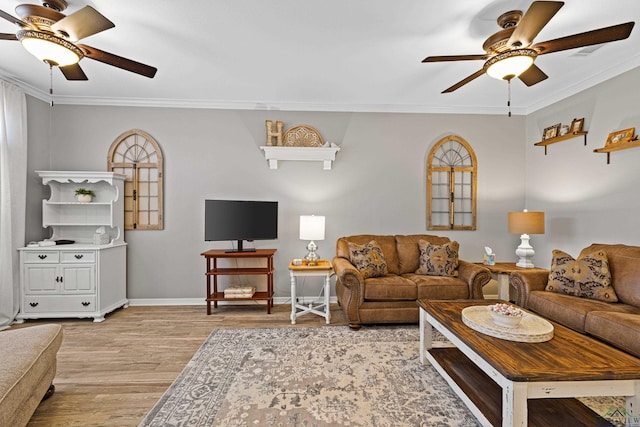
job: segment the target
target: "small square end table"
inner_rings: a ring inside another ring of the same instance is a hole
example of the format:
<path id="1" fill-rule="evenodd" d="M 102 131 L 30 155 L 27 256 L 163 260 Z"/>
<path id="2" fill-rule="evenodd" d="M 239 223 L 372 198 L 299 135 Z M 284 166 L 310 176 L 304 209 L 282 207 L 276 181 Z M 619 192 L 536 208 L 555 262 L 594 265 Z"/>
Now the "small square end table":
<path id="1" fill-rule="evenodd" d="M 326 318 L 326 324 L 330 324 L 330 279 L 334 272 L 332 265 L 328 260 L 320 260 L 314 265 L 308 265 L 304 263 L 301 265 L 295 265 L 291 261 L 289 268 L 291 283 L 291 304 L 292 308 L 291 315 L 291 323 L 296 324 L 296 318 L 307 313 L 312 313 Z M 297 277 L 310 277 L 308 276 L 324 277 L 324 284 L 323 288 L 324 296 L 323 302 L 313 302 L 306 305 L 297 303 L 296 293 Z"/>

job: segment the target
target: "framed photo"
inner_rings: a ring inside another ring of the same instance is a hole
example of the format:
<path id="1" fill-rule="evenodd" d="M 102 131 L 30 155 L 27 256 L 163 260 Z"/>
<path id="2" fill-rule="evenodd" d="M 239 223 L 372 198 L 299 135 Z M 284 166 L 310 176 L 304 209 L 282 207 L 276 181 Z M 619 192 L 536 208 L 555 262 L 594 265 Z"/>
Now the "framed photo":
<path id="1" fill-rule="evenodd" d="M 543 136 L 543 140 L 554 138 L 558 136 L 559 136 L 559 131 L 562 123 L 558 123 L 554 125 L 546 128 L 544 130 Z"/>
<path id="2" fill-rule="evenodd" d="M 618 143 L 631 141 L 633 139 L 635 128 L 627 129 L 616 131 L 609 134 L 605 145 L 617 144 Z"/>
<path id="3" fill-rule="evenodd" d="M 584 118 L 579 118 L 581 119 L 573 119 L 570 126 L 569 133 L 573 133 L 574 134 L 582 131 L 584 123 Z"/>

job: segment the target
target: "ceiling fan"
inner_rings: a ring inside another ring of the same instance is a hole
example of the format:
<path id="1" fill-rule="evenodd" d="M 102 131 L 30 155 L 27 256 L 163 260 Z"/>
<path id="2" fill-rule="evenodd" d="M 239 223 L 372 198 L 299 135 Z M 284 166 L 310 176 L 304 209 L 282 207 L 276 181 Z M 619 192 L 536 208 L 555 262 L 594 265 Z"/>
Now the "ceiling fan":
<path id="1" fill-rule="evenodd" d="M 153 78 L 157 70 L 153 67 L 100 50 L 90 46 L 76 43 L 79 40 L 116 26 L 112 22 L 89 5 L 69 15 L 65 15 L 61 13 L 67 6 L 66 0 L 42 0 L 43 6 L 28 4 L 19 4 L 15 10 L 20 19 L 0 10 L 0 17 L 21 27 L 15 34 L 0 33 L 0 40 L 17 40 L 21 42 L 24 48 L 39 59 L 52 66 L 57 66 L 61 71 L 67 80 L 89 80 L 77 62 L 85 57 L 138 74 L 148 77 Z"/>
<path id="2" fill-rule="evenodd" d="M 516 76 L 529 87 L 549 78 L 544 72 L 534 64 L 536 57 L 540 55 L 613 41 L 625 39 L 630 35 L 635 22 L 629 22 L 534 44 L 533 40 L 565 3 L 560 1 L 534 1 L 525 13 L 518 10 L 506 12 L 497 19 L 498 25 L 503 29 L 492 35 L 483 43 L 484 54 L 440 56 L 430 56 L 424 59 L 422 63 L 431 62 L 462 61 L 469 60 L 481 60 L 485 61 L 482 68 L 449 88 L 445 89 L 442 93 L 451 93 L 480 76 L 486 73 L 495 78 L 510 81 Z"/>

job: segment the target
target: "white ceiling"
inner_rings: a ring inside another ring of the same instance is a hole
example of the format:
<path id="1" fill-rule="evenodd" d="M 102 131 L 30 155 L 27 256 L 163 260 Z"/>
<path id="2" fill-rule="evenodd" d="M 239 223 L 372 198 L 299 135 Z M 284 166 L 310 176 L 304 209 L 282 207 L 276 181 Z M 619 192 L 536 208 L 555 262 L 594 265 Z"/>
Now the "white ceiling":
<path id="1" fill-rule="evenodd" d="M 452 93 L 441 95 L 441 91 L 483 67 L 481 61 L 422 64 L 421 60 L 428 55 L 481 54 L 484 40 L 500 29 L 495 20 L 501 13 L 515 9 L 527 10 L 531 0 L 197 0 L 183 1 L 151 0 L 116 1 L 110 0 L 68 0 L 67 15 L 89 4 L 115 23 L 116 27 L 84 39 L 82 43 L 159 68 L 155 78 L 150 79 L 85 58 L 80 63 L 90 81 L 66 81 L 58 69 L 52 71 L 55 103 L 99 105 L 138 105 L 315 111 L 337 111 L 506 113 L 507 83 L 484 75 Z M 550 78 L 530 88 L 516 80 L 511 85 L 513 114 L 528 113 L 640 65 L 640 0 L 566 0 L 564 6 L 534 40 L 539 42 L 629 21 L 638 22 L 629 39 L 607 44 L 586 55 L 578 49 L 541 56 L 535 62 Z M 49 100 L 50 69 L 24 50 L 19 42 L 0 40 L 0 77 L 22 86 L 29 94 Z M 15 16 L 15 7 L 24 1 L 0 0 L 0 9 Z M 0 18 L 0 32 L 13 33 L 18 27 Z"/>

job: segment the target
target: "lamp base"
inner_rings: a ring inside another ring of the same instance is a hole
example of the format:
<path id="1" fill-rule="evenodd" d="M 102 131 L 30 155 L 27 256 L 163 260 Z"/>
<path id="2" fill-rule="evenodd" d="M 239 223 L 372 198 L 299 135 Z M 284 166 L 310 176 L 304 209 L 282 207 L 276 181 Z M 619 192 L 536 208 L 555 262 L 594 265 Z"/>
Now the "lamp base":
<path id="1" fill-rule="evenodd" d="M 530 238 L 528 234 L 521 234 L 521 243 L 518 247 L 515 252 L 519 259 L 515 266 L 522 268 L 533 268 L 534 266 L 531 260 L 535 254 L 534 250 L 529 243 Z"/>
<path id="2" fill-rule="evenodd" d="M 318 254 L 316 253 L 317 249 L 317 246 L 314 241 L 312 241 L 307 245 L 306 249 L 309 251 L 307 254 L 304 258 L 306 260 L 306 264 L 310 266 L 318 265 L 317 264 L 317 262 L 319 258 Z"/>

